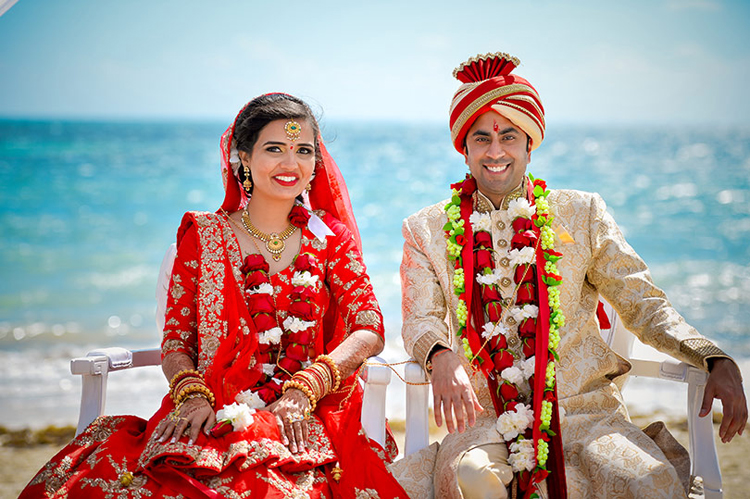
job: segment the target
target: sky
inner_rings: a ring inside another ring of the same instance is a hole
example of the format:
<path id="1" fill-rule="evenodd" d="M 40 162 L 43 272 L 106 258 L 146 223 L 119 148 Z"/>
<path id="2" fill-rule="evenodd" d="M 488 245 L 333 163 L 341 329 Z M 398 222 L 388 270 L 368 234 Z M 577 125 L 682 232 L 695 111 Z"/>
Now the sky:
<path id="1" fill-rule="evenodd" d="M 549 124 L 643 124 L 750 125 L 750 101 L 745 90 L 750 86 L 750 4 L 747 0 L 634 0 L 620 3 L 585 0 L 478 0 L 470 2 L 386 0 L 359 2 L 276 0 L 255 1 L 133 0 L 20 0 L 0 17 L 0 117 L 92 119 L 231 119 L 246 101 L 264 92 L 285 91 L 304 98 L 327 119 L 446 122 L 451 97 L 458 85 L 451 72 L 459 63 L 479 53 L 506 51 L 522 60 L 515 73 L 527 78 L 541 94 Z"/>

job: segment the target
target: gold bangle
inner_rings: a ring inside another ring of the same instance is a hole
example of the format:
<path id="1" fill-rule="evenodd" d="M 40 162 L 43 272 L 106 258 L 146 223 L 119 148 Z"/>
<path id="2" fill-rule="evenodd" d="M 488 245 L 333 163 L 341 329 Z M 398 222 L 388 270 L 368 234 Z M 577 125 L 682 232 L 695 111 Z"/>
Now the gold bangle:
<path id="1" fill-rule="evenodd" d="M 181 405 L 188 395 L 194 393 L 201 393 L 205 395 L 208 401 L 213 408 L 215 404 L 215 399 L 214 395 L 210 389 L 203 383 L 194 383 L 189 385 L 182 389 L 179 393 L 173 400 L 176 405 Z"/>
<path id="2" fill-rule="evenodd" d="M 172 377 L 169 384 L 170 392 L 174 387 L 174 386 L 183 376 L 196 377 L 200 378 L 202 381 L 203 377 L 202 374 L 198 371 L 194 369 L 185 369 L 181 370 Z"/>
<path id="3" fill-rule="evenodd" d="M 339 387 L 341 383 L 341 374 L 339 369 L 335 362 L 329 355 L 324 354 L 318 356 L 315 360 L 316 363 L 321 362 L 328 366 L 331 370 L 331 373 L 334 379 L 332 391 L 336 391 Z"/>

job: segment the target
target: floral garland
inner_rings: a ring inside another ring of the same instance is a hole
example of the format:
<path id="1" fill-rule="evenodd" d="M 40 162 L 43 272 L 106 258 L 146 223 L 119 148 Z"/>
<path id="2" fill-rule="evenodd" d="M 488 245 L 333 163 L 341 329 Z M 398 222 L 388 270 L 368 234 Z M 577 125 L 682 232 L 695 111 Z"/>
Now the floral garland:
<path id="1" fill-rule="evenodd" d="M 515 298 L 502 298 L 498 284 L 502 277 L 494 265 L 490 215 L 474 211 L 472 197 L 477 188 L 476 181 L 469 176 L 463 181 L 452 185 L 453 193 L 451 200 L 445 207 L 449 222 L 444 226 L 449 259 L 454 262 L 453 291 L 459 298 L 457 313 L 459 328 L 456 335 L 461 339 L 465 355 L 473 367 L 486 373 L 498 416 L 496 427 L 510 449 L 509 462 L 514 472 L 519 474 L 519 484 L 526 497 L 538 497 L 530 485 L 543 481 L 550 472 L 546 467 L 550 440 L 556 434 L 550 429 L 555 398 L 555 372 L 556 348 L 560 340 L 559 330 L 564 324 L 564 317 L 560 309 L 560 276 L 555 263 L 563 256 L 554 250 L 554 234 L 547 196 L 549 192 L 544 181 L 529 176 L 533 186 L 528 200 L 524 197 L 510 201 L 508 208 L 514 233 L 507 256 L 509 264 L 514 267 Z M 537 356 L 539 305 L 545 294 L 549 312 L 549 323 L 541 325 L 542 336 L 548 331 L 548 351 L 542 353 L 546 362 L 544 390 L 539 417 L 535 417 L 532 407 L 519 400 L 520 391 L 533 390 Z M 481 327 L 481 338 L 468 319 L 472 300 L 473 285 L 467 290 L 465 275 L 474 271 L 484 317 L 490 319 Z M 536 266 L 543 261 L 544 265 L 540 278 L 544 286 L 538 286 Z M 517 332 L 508 327 L 502 319 L 507 314 L 513 319 L 506 319 L 511 325 L 518 324 Z M 467 221 L 473 237 L 467 237 Z M 542 259 L 537 257 L 540 247 Z"/>
<path id="2" fill-rule="evenodd" d="M 256 365 L 260 365 L 262 376 L 255 386 L 238 394 L 234 403 L 225 405 L 216 415 L 218 423 L 211 432 L 217 437 L 232 430 L 243 431 L 253 422 L 252 414 L 274 401 L 282 394 L 282 384 L 298 371 L 310 365 L 309 348 L 312 342 L 316 324 L 313 298 L 321 289 L 321 281 L 316 258 L 312 254 L 303 253 L 296 256 L 294 262 L 295 271 L 291 281 L 293 286 L 288 315 L 280 328 L 277 318 L 273 287 L 270 280 L 268 263 L 261 254 L 251 254 L 246 256 L 241 270 L 244 275 L 245 295 L 249 312 L 258 333 L 258 348 L 255 353 Z M 309 213 L 303 206 L 295 205 L 289 216 L 290 222 L 300 228 L 305 227 L 310 217 Z"/>

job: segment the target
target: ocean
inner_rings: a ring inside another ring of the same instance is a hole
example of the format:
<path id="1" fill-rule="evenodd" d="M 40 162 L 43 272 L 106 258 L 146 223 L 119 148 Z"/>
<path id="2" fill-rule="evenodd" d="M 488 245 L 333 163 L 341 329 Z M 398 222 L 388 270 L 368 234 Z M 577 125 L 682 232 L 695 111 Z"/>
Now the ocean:
<path id="1" fill-rule="evenodd" d="M 184 211 L 217 209 L 223 197 L 219 168 L 218 140 L 226 125 L 218 122 L 97 122 L 0 120 L 0 373 L 0 425 L 14 427 L 76 424 L 81 382 L 69 372 L 69 360 L 101 346 L 154 347 L 160 343 L 154 319 L 156 275 L 164 252 L 172 242 Z M 747 375 L 750 352 L 750 129 L 705 127 L 549 126 L 545 143 L 533 153 L 529 171 L 553 188 L 572 188 L 600 192 L 629 241 L 650 266 L 655 280 L 688 321 L 738 359 Z M 462 158 L 451 146 L 447 125 L 370 122 L 330 122 L 323 125 L 324 139 L 346 178 L 363 240 L 365 260 L 386 319 L 387 347 L 384 356 L 390 361 L 406 360 L 401 344 L 399 269 L 402 245 L 401 222 L 407 215 L 449 196 L 449 184 L 462 178 L 467 170 Z M 111 375 L 108 412 L 151 415 L 167 387 L 158 368 Z M 669 410 L 673 404 L 662 396 L 675 390 L 639 384 L 633 389 L 635 410 Z M 387 411 L 392 418 L 403 417 L 403 388 L 395 377 Z"/>

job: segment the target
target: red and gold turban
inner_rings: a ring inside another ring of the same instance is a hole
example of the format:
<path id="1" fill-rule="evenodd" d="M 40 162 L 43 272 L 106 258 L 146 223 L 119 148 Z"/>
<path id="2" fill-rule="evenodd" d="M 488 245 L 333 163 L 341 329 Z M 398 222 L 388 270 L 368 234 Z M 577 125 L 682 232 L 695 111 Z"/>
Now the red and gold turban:
<path id="1" fill-rule="evenodd" d="M 544 111 L 540 97 L 528 81 L 521 77 L 509 74 L 521 63 L 518 59 L 507 54 L 499 53 L 479 55 L 468 60 L 454 70 L 453 75 L 463 83 L 454 96 L 451 104 L 450 115 L 451 136 L 455 148 L 460 152 L 464 153 L 464 140 L 469 129 L 480 115 L 491 110 L 501 114 L 526 133 L 531 139 L 531 150 L 540 145 L 544 137 L 545 126 Z"/>

